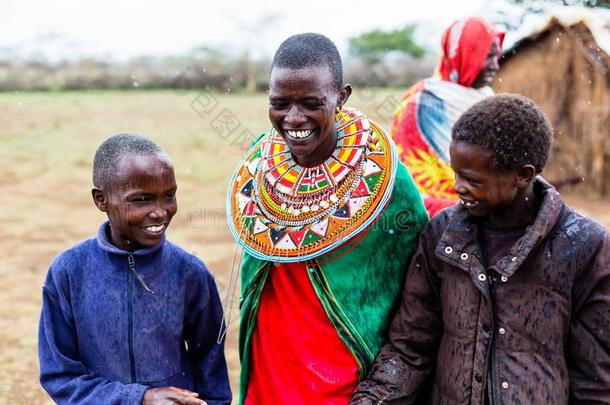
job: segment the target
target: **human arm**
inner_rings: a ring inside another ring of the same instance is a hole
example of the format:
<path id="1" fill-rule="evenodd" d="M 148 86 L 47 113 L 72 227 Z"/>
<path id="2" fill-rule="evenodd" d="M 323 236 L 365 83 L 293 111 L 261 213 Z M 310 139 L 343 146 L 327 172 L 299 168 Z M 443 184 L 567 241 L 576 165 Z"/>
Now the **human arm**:
<path id="1" fill-rule="evenodd" d="M 434 366 L 437 350 L 441 335 L 442 325 L 439 293 L 440 281 L 432 262 L 436 260 L 433 255 L 435 245 L 427 235 L 431 227 L 428 225 L 422 234 L 408 270 L 400 308 L 391 325 L 389 335 L 389 341 L 380 351 L 367 378 L 360 383 L 350 402 L 357 405 L 388 403 L 412 404 L 418 393 L 418 388 L 425 380 Z"/>
<path id="2" fill-rule="evenodd" d="M 77 333 L 73 316 L 67 277 L 61 268 L 52 266 L 43 288 L 41 317 L 40 315 L 38 347 L 40 366 L 40 383 L 57 404 L 98 404 L 102 399 L 105 404 L 140 404 L 143 395 L 148 387 L 140 384 L 125 384 L 104 378 L 88 369 L 80 360 Z"/>
<path id="3" fill-rule="evenodd" d="M 187 351 L 193 368 L 195 391 L 199 393 L 199 397 L 211 405 L 218 404 L 229 404 L 231 400 L 231 393 L 229 384 L 227 367 L 224 352 L 224 336 L 219 341 L 219 335 L 224 323 L 222 306 L 214 279 L 200 261 L 199 269 L 194 273 L 187 288 L 187 298 L 185 318 L 185 338 L 188 347 Z"/>
<path id="4" fill-rule="evenodd" d="M 591 261 L 582 273 L 577 276 L 573 292 L 574 305 L 568 340 L 568 346 L 566 351 L 570 382 L 570 405 L 583 405 L 608 404 L 610 400 L 610 252 L 610 238 L 606 232 Z"/>

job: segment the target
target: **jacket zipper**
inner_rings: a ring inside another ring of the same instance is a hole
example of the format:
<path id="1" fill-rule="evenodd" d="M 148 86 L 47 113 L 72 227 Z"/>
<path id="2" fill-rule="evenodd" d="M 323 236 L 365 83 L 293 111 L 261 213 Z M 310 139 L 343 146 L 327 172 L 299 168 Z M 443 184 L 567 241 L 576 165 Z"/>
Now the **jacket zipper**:
<path id="1" fill-rule="evenodd" d="M 491 346 L 490 363 L 489 370 L 490 368 L 491 393 L 491 397 L 492 405 L 499 404 L 496 400 L 497 397 L 496 392 L 497 385 L 495 368 L 496 370 L 496 360 L 495 329 L 496 331 L 495 313 L 496 309 L 495 308 L 496 304 L 495 299 L 495 275 L 491 274 L 493 275 L 488 275 L 491 303 L 492 314 L 491 327 Z"/>
<path id="2" fill-rule="evenodd" d="M 130 362 L 131 382 L 134 383 L 136 382 L 136 376 L 135 359 L 133 347 L 133 304 L 134 286 L 133 273 L 135 273 L 135 260 L 132 254 L 129 252 L 128 261 L 129 266 L 128 279 L 128 338 L 129 356 Z"/>
<path id="3" fill-rule="evenodd" d="M 479 240 L 479 245 L 481 248 L 481 260 L 487 275 L 491 317 L 490 324 L 490 345 L 486 356 L 488 360 L 486 364 L 487 369 L 485 374 L 489 373 L 485 380 L 486 382 L 484 396 L 488 398 L 488 389 L 491 393 L 491 405 L 496 405 L 495 374 L 495 331 L 496 327 L 495 320 L 495 291 L 494 274 L 490 272 L 487 255 L 480 225 L 477 231 L 477 237 Z"/>

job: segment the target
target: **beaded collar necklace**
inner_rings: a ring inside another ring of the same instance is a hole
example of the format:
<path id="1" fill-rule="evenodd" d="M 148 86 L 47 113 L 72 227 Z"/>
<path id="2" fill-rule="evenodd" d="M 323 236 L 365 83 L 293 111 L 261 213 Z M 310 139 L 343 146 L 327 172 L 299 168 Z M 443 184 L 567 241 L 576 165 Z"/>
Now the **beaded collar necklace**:
<path id="1" fill-rule="evenodd" d="M 230 228 L 234 236 L 250 254 L 262 259 L 287 262 L 304 260 L 315 257 L 334 248 L 361 231 L 383 207 L 389 198 L 397 162 L 393 146 L 382 130 L 375 126 L 360 112 L 350 109 L 343 109 L 336 115 L 337 145 L 331 156 L 318 166 L 307 168 L 296 163 L 283 139 L 275 130 L 270 131 L 250 150 L 234 175 L 227 202 Z"/>
<path id="2" fill-rule="evenodd" d="M 313 223 L 329 211 L 334 211 L 345 195 L 352 192 L 362 177 L 362 164 L 364 153 L 369 137 L 369 125 L 367 120 L 361 120 L 353 123 L 349 114 L 342 113 L 336 123 L 337 133 L 337 146 L 329 158 L 320 165 L 309 168 L 298 165 L 294 160 L 285 142 L 277 132 L 272 131 L 272 137 L 262 145 L 262 155 L 267 157 L 261 159 L 260 167 L 255 178 L 254 191 L 257 204 L 264 214 L 278 224 L 289 226 L 300 226 Z"/>

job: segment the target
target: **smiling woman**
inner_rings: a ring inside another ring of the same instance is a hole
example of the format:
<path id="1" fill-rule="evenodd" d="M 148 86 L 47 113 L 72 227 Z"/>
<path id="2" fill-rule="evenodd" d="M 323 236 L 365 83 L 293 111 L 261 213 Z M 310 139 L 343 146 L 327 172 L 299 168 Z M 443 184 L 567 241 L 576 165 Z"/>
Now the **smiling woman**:
<path id="1" fill-rule="evenodd" d="M 398 147 L 400 157 L 413 176 L 420 191 L 424 197 L 426 208 L 431 216 L 442 209 L 455 203 L 458 198 L 453 189 L 453 180 L 454 174 L 449 163 L 449 146 L 452 126 L 462 114 L 475 103 L 494 94 L 490 86 L 499 68 L 498 63 L 504 35 L 488 22 L 478 17 L 472 17 L 456 21 L 447 28 L 442 38 L 442 54 L 436 73 L 433 77 L 419 81 L 407 91 L 397 109 L 393 124 L 392 135 Z"/>
<path id="2" fill-rule="evenodd" d="M 389 321 L 388 316 L 400 289 L 405 269 L 427 216 L 413 181 L 398 159 L 394 144 L 380 127 L 358 111 L 344 107 L 352 91 L 350 84 L 343 84 L 341 59 L 335 45 L 326 37 L 316 34 L 302 34 L 288 38 L 276 52 L 271 70 L 269 98 L 269 118 L 273 128 L 257 140 L 236 170 L 228 192 L 227 206 L 229 226 L 236 240 L 245 250 L 242 267 L 242 315 L 240 329 L 241 384 L 240 403 L 252 404 L 303 403 L 345 404 L 361 378 L 365 375 L 381 343 Z"/>
<path id="3" fill-rule="evenodd" d="M 322 163 L 333 151 L 337 142 L 337 134 L 335 126 L 334 112 L 341 109 L 351 93 L 351 86 L 347 85 L 338 90 L 334 86 L 329 68 L 325 66 L 316 66 L 306 70 L 278 67 L 272 70 L 270 81 L 270 100 L 269 117 L 272 124 L 276 130 L 284 139 L 296 161 L 303 166 L 312 167 Z"/>

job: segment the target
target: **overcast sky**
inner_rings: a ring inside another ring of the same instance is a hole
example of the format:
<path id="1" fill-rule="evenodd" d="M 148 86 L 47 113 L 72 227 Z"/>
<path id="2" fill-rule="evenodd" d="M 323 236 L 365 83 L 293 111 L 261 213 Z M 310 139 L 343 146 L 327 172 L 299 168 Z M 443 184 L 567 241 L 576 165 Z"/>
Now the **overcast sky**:
<path id="1" fill-rule="evenodd" d="M 482 0 L 446 0 L 422 1 L 356 0 L 349 1 L 313 0 L 300 2 L 271 0 L 263 2 L 226 0 L 214 1 L 192 0 L 175 0 L 167 2 L 136 0 L 55 0 L 51 1 L 33 0 L 2 0 L 0 47 L 13 49 L 22 55 L 42 52 L 51 58 L 72 57 L 76 55 L 99 56 L 122 60 L 143 54 L 154 55 L 182 54 L 199 45 L 218 47 L 234 53 L 250 49 L 255 56 L 270 55 L 284 38 L 292 34 L 310 31 L 322 33 L 334 40 L 342 51 L 347 50 L 347 37 L 375 28 L 397 28 L 408 22 L 420 22 L 418 34 L 421 41 L 436 49 L 442 29 L 459 17 L 484 12 Z"/>

